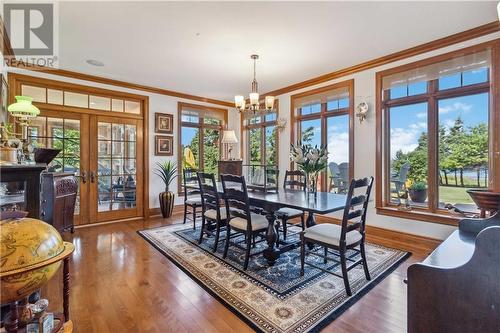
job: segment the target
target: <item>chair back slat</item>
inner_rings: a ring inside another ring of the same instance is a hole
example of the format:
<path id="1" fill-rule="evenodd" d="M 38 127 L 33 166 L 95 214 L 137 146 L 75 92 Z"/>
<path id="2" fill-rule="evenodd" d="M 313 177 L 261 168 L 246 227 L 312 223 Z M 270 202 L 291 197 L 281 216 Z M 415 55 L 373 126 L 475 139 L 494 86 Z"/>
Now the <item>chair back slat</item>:
<path id="1" fill-rule="evenodd" d="M 198 181 L 202 202 L 202 206 L 203 212 L 212 209 L 217 212 L 217 220 L 221 220 L 220 213 L 220 198 L 218 193 L 215 179 L 215 175 L 210 173 L 198 172 L 197 175 Z"/>
<path id="2" fill-rule="evenodd" d="M 356 179 L 352 179 L 347 194 L 346 205 L 344 209 L 342 221 L 341 225 L 342 227 L 340 240 L 341 244 L 345 242 L 347 232 L 354 230 L 358 230 L 364 238 L 366 222 L 366 216 L 369 199 L 373 183 L 373 177 L 366 177 L 368 178 Z M 354 196 L 354 191 L 365 188 L 364 194 Z M 359 218 L 359 220 L 353 223 L 349 220 Z M 361 208 L 353 210 L 353 208 L 361 205 Z"/>
<path id="3" fill-rule="evenodd" d="M 197 174 L 198 170 L 190 168 L 184 168 L 183 171 L 183 181 L 185 197 L 186 201 L 190 195 L 195 195 L 200 194 L 200 192 Z"/>
<path id="4" fill-rule="evenodd" d="M 252 230 L 251 223 L 250 207 L 245 179 L 243 176 L 239 176 L 222 174 L 220 177 L 221 179 L 224 194 L 224 198 L 228 217 L 239 217 L 245 219 L 247 222 L 247 230 Z"/>
<path id="5" fill-rule="evenodd" d="M 305 190 L 306 186 L 306 182 L 305 175 L 302 171 L 298 170 L 287 170 L 285 174 L 284 185 L 283 184 L 284 189 L 292 189 Z"/>

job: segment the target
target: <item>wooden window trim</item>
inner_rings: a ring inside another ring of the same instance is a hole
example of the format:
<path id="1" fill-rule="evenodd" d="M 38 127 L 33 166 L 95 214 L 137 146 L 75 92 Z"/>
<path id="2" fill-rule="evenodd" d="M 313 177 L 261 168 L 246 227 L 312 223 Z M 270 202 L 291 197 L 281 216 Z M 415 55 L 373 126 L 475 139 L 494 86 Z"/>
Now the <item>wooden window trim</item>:
<path id="1" fill-rule="evenodd" d="M 199 157 L 200 165 L 204 164 L 203 158 L 204 154 L 203 145 L 203 129 L 215 129 L 220 131 L 220 136 L 222 136 L 222 131 L 227 128 L 228 118 L 228 110 L 223 108 L 219 108 L 182 102 L 178 102 L 178 119 L 177 142 L 178 157 L 177 161 L 178 171 L 178 194 L 183 195 L 184 193 L 182 187 L 182 173 L 183 167 L 182 160 L 183 156 L 182 145 L 182 127 L 198 128 L 200 132 L 200 148 Z M 204 124 L 204 118 L 199 117 L 199 123 L 183 122 L 182 119 L 182 110 L 188 108 L 203 111 L 208 111 L 223 112 L 223 119 L 221 125 Z M 219 143 L 219 154 L 222 154 L 222 145 Z"/>
<path id="2" fill-rule="evenodd" d="M 296 140 L 300 137 L 299 133 L 300 129 L 300 122 L 306 120 L 321 119 L 322 136 L 321 141 L 327 143 L 327 118 L 349 114 L 349 177 L 354 178 L 354 109 L 354 79 L 344 81 L 340 82 L 308 91 L 296 94 L 291 96 L 290 111 L 291 126 L 290 135 L 290 142 L 295 144 Z M 308 96 L 319 94 L 331 90 L 335 90 L 340 88 L 347 88 L 349 95 L 349 107 L 345 108 L 327 111 L 327 103 L 321 103 L 321 112 L 307 115 L 297 115 L 295 111 L 295 107 L 298 99 Z M 327 177 L 322 177 L 322 188 L 327 188 Z M 294 164 L 290 161 L 290 169 L 294 169 Z"/>
<path id="3" fill-rule="evenodd" d="M 450 98 L 487 92 L 490 94 L 489 109 L 489 163 L 488 167 L 490 171 L 489 190 L 500 191 L 500 133 L 496 129 L 500 127 L 500 113 L 495 111 L 500 99 L 500 48 L 500 39 L 491 41 L 414 62 L 382 71 L 376 73 L 376 209 L 378 214 L 415 220 L 450 225 L 458 226 L 459 217 L 437 207 L 437 193 L 433 190 L 429 191 L 429 207 L 424 210 L 413 206 L 412 211 L 402 211 L 397 209 L 396 205 L 389 203 L 389 193 L 385 190 L 389 187 L 388 167 L 389 155 L 388 114 L 390 107 L 428 101 L 428 129 L 429 147 L 435 147 L 437 143 L 437 113 L 435 109 L 439 99 Z M 481 83 L 438 91 L 437 80 L 428 81 L 428 93 L 386 101 L 387 91 L 382 91 L 382 80 L 385 76 L 457 57 L 479 52 L 486 50 L 491 50 L 491 66 L 488 72 L 489 83 Z M 429 187 L 437 185 L 437 149 L 429 149 L 428 155 L 429 167 L 429 176 L 428 181 Z"/>

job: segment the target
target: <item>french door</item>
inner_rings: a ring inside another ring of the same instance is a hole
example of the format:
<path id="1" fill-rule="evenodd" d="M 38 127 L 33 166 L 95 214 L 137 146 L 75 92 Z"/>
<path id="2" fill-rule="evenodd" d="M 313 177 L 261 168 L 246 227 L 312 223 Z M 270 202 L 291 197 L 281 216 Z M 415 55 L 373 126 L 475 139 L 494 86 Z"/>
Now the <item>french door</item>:
<path id="1" fill-rule="evenodd" d="M 143 206 L 143 183 L 142 124 L 142 120 L 134 119 L 126 119 L 104 116 L 91 116 L 90 123 L 90 167 L 88 171 L 90 203 L 90 222 L 98 222 L 142 216 Z"/>
<path id="2" fill-rule="evenodd" d="M 75 210 L 75 225 L 94 223 L 143 216 L 143 208 L 143 124 L 141 119 L 113 117 L 41 109 L 41 115 L 31 122 L 29 129 L 30 141 L 39 147 L 62 149 L 60 153 L 49 166 L 52 171 L 61 171 L 74 173 L 79 181 L 79 188 Z"/>

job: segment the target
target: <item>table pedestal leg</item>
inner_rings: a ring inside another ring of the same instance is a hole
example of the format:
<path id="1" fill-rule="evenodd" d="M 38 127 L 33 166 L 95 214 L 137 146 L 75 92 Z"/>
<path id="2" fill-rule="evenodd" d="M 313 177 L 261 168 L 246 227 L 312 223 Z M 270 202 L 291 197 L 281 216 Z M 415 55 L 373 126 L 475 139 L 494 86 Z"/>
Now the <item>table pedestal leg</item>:
<path id="1" fill-rule="evenodd" d="M 279 252 L 275 248 L 276 242 L 278 238 L 277 233 L 275 229 L 275 217 L 273 213 L 269 213 L 266 217 L 268 221 L 268 225 L 267 234 L 266 238 L 268 246 L 263 252 L 263 255 L 267 261 L 270 266 L 274 265 L 275 262 L 279 256 Z"/>
<path id="2" fill-rule="evenodd" d="M 63 309 L 65 321 L 66 323 L 69 319 L 69 294 L 70 290 L 69 283 L 70 279 L 69 268 L 69 257 L 64 258 L 63 267 Z"/>

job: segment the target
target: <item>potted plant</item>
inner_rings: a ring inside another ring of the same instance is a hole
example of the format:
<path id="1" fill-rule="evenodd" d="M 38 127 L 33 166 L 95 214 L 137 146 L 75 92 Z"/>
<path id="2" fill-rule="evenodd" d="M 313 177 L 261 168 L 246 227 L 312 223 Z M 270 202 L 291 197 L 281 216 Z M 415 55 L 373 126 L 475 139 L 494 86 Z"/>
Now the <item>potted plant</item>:
<path id="1" fill-rule="evenodd" d="M 328 153 L 325 145 L 321 147 L 308 145 L 295 145 L 291 144 L 291 161 L 297 163 L 299 170 L 303 171 L 306 177 L 306 189 L 308 193 L 317 194 L 317 184 L 318 174 L 327 167 Z"/>
<path id="2" fill-rule="evenodd" d="M 176 177 L 177 169 L 176 164 L 170 161 L 163 162 L 157 162 L 155 172 L 163 181 L 165 185 L 165 191 L 159 194 L 159 199 L 161 211 L 164 218 L 169 218 L 172 214 L 174 204 L 175 194 L 169 190 L 169 186 Z"/>
<path id="3" fill-rule="evenodd" d="M 423 203 L 426 201 L 427 197 L 427 185 L 425 182 L 421 181 L 416 181 L 411 184 L 409 188 L 409 195 L 412 201 L 418 203 Z"/>

